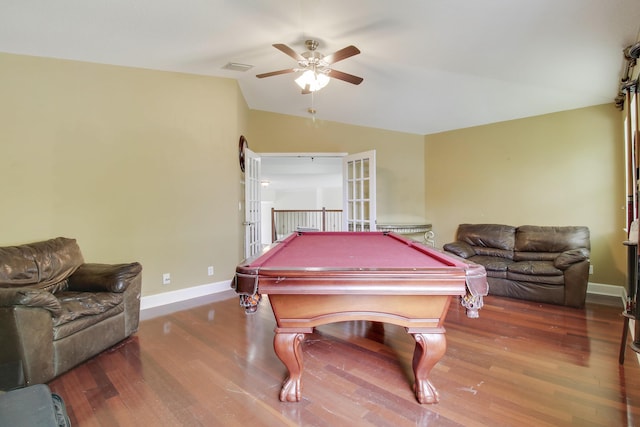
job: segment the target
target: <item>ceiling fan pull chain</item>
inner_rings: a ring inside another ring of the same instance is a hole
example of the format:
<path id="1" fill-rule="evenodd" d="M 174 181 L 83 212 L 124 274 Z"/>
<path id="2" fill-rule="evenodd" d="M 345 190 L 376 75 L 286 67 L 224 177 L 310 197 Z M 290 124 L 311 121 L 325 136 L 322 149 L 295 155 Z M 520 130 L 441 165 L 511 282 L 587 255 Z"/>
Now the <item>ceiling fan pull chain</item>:
<path id="1" fill-rule="evenodd" d="M 307 110 L 308 113 L 312 115 L 312 121 L 315 122 L 315 117 L 316 111 L 314 107 L 314 100 L 315 92 L 311 92 L 311 105 Z"/>

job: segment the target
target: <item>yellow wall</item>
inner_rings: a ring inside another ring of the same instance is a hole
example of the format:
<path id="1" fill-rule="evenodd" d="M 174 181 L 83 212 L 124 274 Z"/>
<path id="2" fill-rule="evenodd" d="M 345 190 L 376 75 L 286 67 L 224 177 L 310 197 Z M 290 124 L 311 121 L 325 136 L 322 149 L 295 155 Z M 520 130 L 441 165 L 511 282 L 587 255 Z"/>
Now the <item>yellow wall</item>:
<path id="1" fill-rule="evenodd" d="M 352 154 L 376 149 L 377 171 L 377 212 L 378 222 L 389 222 L 399 218 L 412 217 L 425 218 L 424 191 L 425 176 L 424 163 L 424 136 L 343 124 L 308 118 L 304 118 L 252 110 L 250 114 L 250 121 L 248 139 L 250 148 L 258 153 L 313 152 L 345 153 Z"/>
<path id="2" fill-rule="evenodd" d="M 5 54 L 0 54 L 0 177 L 2 192 L 0 245 L 12 245 L 60 236 L 77 238 L 87 262 L 113 262 L 140 261 L 143 265 L 143 294 L 147 295 L 230 279 L 242 254 L 241 218 L 238 206 L 241 199 L 240 176 L 237 160 L 237 140 L 248 124 L 248 109 L 235 80 Z M 162 285 L 161 275 L 166 272 L 172 273 L 172 285 Z M 213 277 L 206 276 L 209 264 L 217 271 Z"/>
<path id="3" fill-rule="evenodd" d="M 230 279 L 242 254 L 242 179 L 237 162 L 238 135 L 245 134 L 255 152 L 358 152 L 376 149 L 378 164 L 378 220 L 401 216 L 422 217 L 432 220 L 439 245 L 452 240 L 458 222 L 492 222 L 549 225 L 582 224 L 590 227 L 592 235 L 593 282 L 623 285 L 625 278 L 624 187 L 621 115 L 611 104 L 426 136 L 409 134 L 248 110 L 235 80 L 5 54 L 0 55 L 0 171 L 2 194 L 0 246 L 23 243 L 62 235 L 77 238 L 88 262 L 114 262 L 139 261 L 144 265 L 143 294 L 147 295 Z M 172 285 L 162 286 L 160 276 L 166 271 L 172 274 Z M 208 278 L 206 267 L 215 265 L 216 275 Z"/>
<path id="4" fill-rule="evenodd" d="M 458 223 L 501 223 L 513 225 L 584 225 L 590 227 L 594 272 L 589 281 L 597 283 L 624 285 L 626 272 L 626 253 L 622 243 L 627 237 L 624 231 L 625 223 L 624 150 L 621 115 L 612 104 L 598 106 L 425 136 L 425 160 L 426 168 L 426 212 L 433 222 L 438 245 L 453 241 Z"/>

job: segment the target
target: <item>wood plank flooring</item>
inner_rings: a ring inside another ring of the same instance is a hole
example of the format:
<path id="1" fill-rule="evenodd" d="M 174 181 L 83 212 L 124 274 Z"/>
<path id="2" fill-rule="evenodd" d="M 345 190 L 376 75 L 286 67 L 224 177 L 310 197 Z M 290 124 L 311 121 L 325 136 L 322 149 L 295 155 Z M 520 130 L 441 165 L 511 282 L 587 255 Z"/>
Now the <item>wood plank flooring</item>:
<path id="1" fill-rule="evenodd" d="M 287 371 L 274 353 L 272 340 L 275 322 L 266 299 L 255 315 L 246 316 L 233 295 L 227 298 L 142 320 L 138 334 L 54 380 L 48 385 L 64 398 L 73 426 L 504 426 L 640 426 L 640 369 L 636 355 L 628 346 L 624 366 L 617 363 L 622 329 L 621 303 L 590 299 L 584 311 L 575 309 L 488 296 L 478 319 L 468 319 L 457 302 L 452 304 L 446 319 L 447 352 L 430 376 L 440 393 L 440 404 L 418 405 L 411 388 L 413 379 L 411 364 L 414 341 L 400 326 L 367 322 L 343 322 L 320 327 L 303 342 L 304 371 L 302 379 L 303 400 L 298 403 L 280 403 L 277 395 Z"/>

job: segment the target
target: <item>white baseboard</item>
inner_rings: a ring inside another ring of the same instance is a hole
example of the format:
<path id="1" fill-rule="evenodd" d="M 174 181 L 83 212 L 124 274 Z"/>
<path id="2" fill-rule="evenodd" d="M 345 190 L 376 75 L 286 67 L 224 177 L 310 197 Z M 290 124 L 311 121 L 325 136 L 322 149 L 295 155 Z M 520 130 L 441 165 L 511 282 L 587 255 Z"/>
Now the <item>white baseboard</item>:
<path id="1" fill-rule="evenodd" d="M 625 287 L 623 286 L 596 283 L 588 282 L 587 293 L 591 294 L 609 296 L 620 297 L 624 304 L 626 304 L 627 292 Z"/>
<path id="2" fill-rule="evenodd" d="M 231 279 L 225 281 L 206 284 L 153 295 L 141 297 L 140 307 L 141 311 L 170 304 L 190 300 L 196 298 L 223 292 L 230 290 Z"/>

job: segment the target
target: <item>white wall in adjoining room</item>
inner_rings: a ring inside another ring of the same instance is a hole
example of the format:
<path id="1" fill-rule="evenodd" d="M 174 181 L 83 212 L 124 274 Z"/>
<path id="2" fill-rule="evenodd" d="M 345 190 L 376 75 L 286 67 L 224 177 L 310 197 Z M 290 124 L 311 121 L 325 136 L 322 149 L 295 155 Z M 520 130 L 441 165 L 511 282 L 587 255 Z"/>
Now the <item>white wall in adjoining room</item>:
<path id="1" fill-rule="evenodd" d="M 294 154 L 280 153 L 276 155 L 261 155 L 261 179 L 264 184 L 262 188 L 262 240 L 265 245 L 271 243 L 271 209 L 310 210 L 318 210 L 324 208 L 331 210 L 342 209 L 342 154 L 331 155 L 321 154 Z"/>

